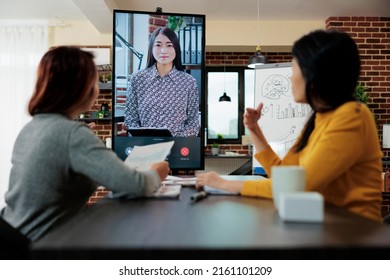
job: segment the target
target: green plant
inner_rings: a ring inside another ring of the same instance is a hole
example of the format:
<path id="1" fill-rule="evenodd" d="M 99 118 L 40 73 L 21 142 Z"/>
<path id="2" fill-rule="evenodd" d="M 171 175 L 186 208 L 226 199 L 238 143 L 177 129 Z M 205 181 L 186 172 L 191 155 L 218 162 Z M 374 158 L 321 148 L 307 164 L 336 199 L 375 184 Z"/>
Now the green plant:
<path id="1" fill-rule="evenodd" d="M 219 146 L 219 144 L 221 144 L 223 139 L 223 135 L 221 134 L 217 134 L 217 138 L 215 142 L 212 143 L 211 147 L 214 148 L 218 148 Z"/>
<path id="2" fill-rule="evenodd" d="M 369 96 L 368 92 L 367 94 L 368 88 L 368 87 L 363 86 L 360 82 L 356 87 L 355 89 L 354 96 L 357 100 L 367 105 L 368 100 Z M 376 125 L 378 122 L 379 116 L 374 114 L 373 114 L 375 121 Z"/>
<path id="3" fill-rule="evenodd" d="M 168 18 L 168 22 L 167 26 L 174 31 L 177 32 L 181 29 L 187 26 L 186 22 L 184 17 L 178 16 L 169 16 Z"/>
<path id="4" fill-rule="evenodd" d="M 369 96 L 367 92 L 368 88 L 363 86 L 360 82 L 356 87 L 355 89 L 354 96 L 357 100 L 362 102 L 363 103 L 367 104 Z"/>

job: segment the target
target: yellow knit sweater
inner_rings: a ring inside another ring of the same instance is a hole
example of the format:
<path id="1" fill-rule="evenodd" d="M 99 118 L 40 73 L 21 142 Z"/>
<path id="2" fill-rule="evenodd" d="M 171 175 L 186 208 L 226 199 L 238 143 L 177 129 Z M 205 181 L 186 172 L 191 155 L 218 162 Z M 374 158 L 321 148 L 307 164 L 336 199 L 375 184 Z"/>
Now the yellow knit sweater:
<path id="1" fill-rule="evenodd" d="M 260 162 L 271 179 L 245 182 L 241 194 L 248 196 L 256 196 L 268 198 L 272 198 L 272 190 L 271 185 L 272 175 L 269 168 L 274 165 L 299 165 L 306 168 L 306 191 L 318 191 L 323 195 L 326 202 L 345 208 L 350 211 L 377 221 L 381 221 L 381 193 L 382 177 L 381 152 L 373 116 L 367 106 L 358 102 L 349 102 L 332 111 L 324 113 L 316 113 L 315 128 L 310 137 L 307 146 L 298 154 L 290 150 L 282 160 L 278 157 L 270 147 L 254 156 Z"/>

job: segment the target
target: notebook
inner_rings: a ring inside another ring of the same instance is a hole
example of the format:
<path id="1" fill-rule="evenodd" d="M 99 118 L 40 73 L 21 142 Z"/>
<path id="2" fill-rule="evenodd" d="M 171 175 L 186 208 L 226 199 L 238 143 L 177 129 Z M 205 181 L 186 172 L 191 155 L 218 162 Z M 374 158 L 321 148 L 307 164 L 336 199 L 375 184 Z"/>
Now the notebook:
<path id="1" fill-rule="evenodd" d="M 153 198 L 178 198 L 180 195 L 181 189 L 181 185 L 174 185 L 168 184 L 170 185 L 163 185 L 154 193 L 150 196 L 148 197 Z"/>

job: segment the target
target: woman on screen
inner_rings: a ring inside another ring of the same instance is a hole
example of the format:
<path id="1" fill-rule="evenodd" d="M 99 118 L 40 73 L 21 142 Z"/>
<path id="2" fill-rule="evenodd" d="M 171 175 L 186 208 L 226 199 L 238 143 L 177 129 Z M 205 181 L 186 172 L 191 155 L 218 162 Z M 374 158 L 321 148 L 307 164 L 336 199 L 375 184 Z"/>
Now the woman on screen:
<path id="1" fill-rule="evenodd" d="M 199 115 L 199 98 L 196 80 L 189 74 L 184 71 L 181 61 L 181 53 L 179 41 L 174 31 L 166 27 L 160 27 L 155 30 L 151 36 L 149 44 L 147 65 L 146 69 L 140 71 L 132 75 L 130 79 L 130 87 L 126 102 L 125 115 L 125 125 L 127 129 L 143 127 L 164 128 L 168 129 L 172 136 L 179 137 L 194 137 L 198 136 L 200 128 Z"/>
<path id="2" fill-rule="evenodd" d="M 97 69 L 92 54 L 75 47 L 58 47 L 48 51 L 43 57 L 39 65 L 35 89 L 28 105 L 28 110 L 33 118 L 20 132 L 14 146 L 9 184 L 9 188 L 5 196 L 6 206 L 0 211 L 0 215 L 10 224 L 33 241 L 39 239 L 59 223 L 81 210 L 97 187 L 101 185 L 112 191 L 113 197 L 134 197 L 149 196 L 155 192 L 169 172 L 168 162 L 160 162 L 152 165 L 150 169 L 142 172 L 129 168 L 111 149 L 107 149 L 103 143 L 86 124 L 73 121 L 81 112 L 89 110 L 93 105 L 99 93 Z"/>
<path id="3" fill-rule="evenodd" d="M 280 159 L 267 142 L 258 123 L 261 117 L 262 103 L 255 109 L 248 109 L 244 115 L 244 123 L 248 130 L 256 150 L 255 158 L 259 161 L 271 179 L 252 181 L 226 181 L 213 172 L 199 175 L 197 179 L 198 186 L 207 185 L 225 190 L 238 192 L 246 196 L 255 196 L 265 198 L 272 198 L 271 180 L 272 181 L 271 167 L 275 165 L 299 165 L 304 167 L 306 171 L 306 191 L 316 191 L 322 194 L 326 202 L 345 208 L 350 211 L 379 222 L 381 221 L 381 197 L 382 175 L 381 152 L 374 117 L 366 105 L 356 101 L 353 95 L 358 81 L 360 66 L 359 54 L 357 46 L 353 40 L 345 33 L 334 31 L 326 31 L 318 30 L 304 36 L 295 42 L 292 51 L 292 72 L 291 80 L 293 97 L 296 102 L 307 103 L 311 106 L 313 113 L 307 122 L 299 138 L 283 159 Z"/>

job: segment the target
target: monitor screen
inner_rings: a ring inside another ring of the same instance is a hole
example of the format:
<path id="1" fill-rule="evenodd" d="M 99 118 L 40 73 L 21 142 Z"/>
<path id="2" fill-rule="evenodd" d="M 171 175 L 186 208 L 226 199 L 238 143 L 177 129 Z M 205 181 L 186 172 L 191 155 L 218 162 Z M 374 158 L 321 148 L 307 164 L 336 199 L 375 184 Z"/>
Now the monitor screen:
<path id="1" fill-rule="evenodd" d="M 174 145 L 167 159 L 172 170 L 200 170 L 204 168 L 205 81 L 204 77 L 205 61 L 205 15 L 119 10 L 114 10 L 113 35 L 113 114 L 112 148 L 123 161 L 131 152 L 134 146 L 152 144 L 174 140 Z"/>

